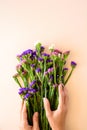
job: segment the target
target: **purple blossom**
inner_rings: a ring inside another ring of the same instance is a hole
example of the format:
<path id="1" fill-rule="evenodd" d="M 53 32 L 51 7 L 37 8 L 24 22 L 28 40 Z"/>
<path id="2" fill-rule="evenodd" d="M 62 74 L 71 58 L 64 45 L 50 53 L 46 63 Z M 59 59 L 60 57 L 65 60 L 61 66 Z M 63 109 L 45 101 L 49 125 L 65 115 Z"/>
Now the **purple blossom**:
<path id="1" fill-rule="evenodd" d="M 77 63 L 73 61 L 71 61 L 71 65 L 74 69 L 76 67 Z"/>
<path id="2" fill-rule="evenodd" d="M 51 56 L 50 55 L 46 53 L 43 53 L 42 56 L 47 57 Z"/>
<path id="3" fill-rule="evenodd" d="M 30 65 L 32 69 L 33 68 L 35 67 L 35 64 L 32 64 Z"/>
<path id="4" fill-rule="evenodd" d="M 44 59 L 40 57 L 39 56 L 38 61 L 40 61 L 40 62 L 44 61 Z"/>
<path id="5" fill-rule="evenodd" d="M 22 55 L 19 55 L 18 53 L 17 58 L 17 59 L 21 61 L 22 59 L 23 61 Z"/>
<path id="6" fill-rule="evenodd" d="M 37 91 L 37 90 L 33 88 L 29 88 L 28 91 L 30 93 L 36 93 Z"/>
<path id="7" fill-rule="evenodd" d="M 48 71 L 45 71 L 44 73 L 45 77 L 48 73 Z"/>
<path id="8" fill-rule="evenodd" d="M 39 69 L 38 67 L 36 70 L 36 73 L 40 73 L 41 71 L 40 67 Z"/>
<path id="9" fill-rule="evenodd" d="M 63 71 L 68 71 L 68 68 L 63 68 Z"/>
<path id="10" fill-rule="evenodd" d="M 24 94 L 22 93 L 26 92 L 27 88 L 20 88 L 18 92 L 20 94 Z"/>
<path id="11" fill-rule="evenodd" d="M 33 50 L 29 49 L 27 50 L 25 50 L 21 55 L 23 56 L 28 54 L 32 55 L 33 54 Z"/>
<path id="12" fill-rule="evenodd" d="M 36 80 L 34 80 L 28 85 L 31 87 L 35 85 L 36 84 Z"/>
<path id="13" fill-rule="evenodd" d="M 33 51 L 32 55 L 34 56 L 32 57 L 36 57 L 36 51 Z"/>
<path id="14" fill-rule="evenodd" d="M 48 73 L 53 72 L 54 69 L 52 68 L 54 67 L 50 68 L 46 71 L 48 71 Z"/>
<path id="15" fill-rule="evenodd" d="M 49 79 L 50 83 L 53 79 L 53 75 L 50 75 L 49 77 L 50 81 Z"/>
<path id="16" fill-rule="evenodd" d="M 44 46 L 41 46 L 41 52 L 44 51 L 45 47 L 44 49 Z"/>
<path id="17" fill-rule="evenodd" d="M 29 99 L 27 98 L 31 96 L 32 95 L 28 93 L 24 96 L 24 99 Z"/>
<path id="18" fill-rule="evenodd" d="M 47 63 L 53 62 L 53 60 L 49 59 L 47 59 L 46 62 Z"/>

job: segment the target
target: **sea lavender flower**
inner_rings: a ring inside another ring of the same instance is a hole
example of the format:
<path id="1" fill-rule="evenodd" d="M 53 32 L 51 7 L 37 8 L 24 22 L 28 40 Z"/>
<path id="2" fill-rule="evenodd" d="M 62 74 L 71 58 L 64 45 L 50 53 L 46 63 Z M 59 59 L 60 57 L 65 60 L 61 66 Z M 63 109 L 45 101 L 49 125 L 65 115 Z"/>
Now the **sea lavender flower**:
<path id="1" fill-rule="evenodd" d="M 68 68 L 63 68 L 63 71 L 68 71 Z"/>
<path id="2" fill-rule="evenodd" d="M 20 64 L 19 63 L 16 67 L 17 72 L 19 72 L 19 73 L 23 71 L 22 65 Z"/>
<path id="3" fill-rule="evenodd" d="M 40 73 L 41 72 L 41 68 L 37 68 L 36 71 L 36 73 Z"/>
<path id="4" fill-rule="evenodd" d="M 48 71 L 45 71 L 44 74 L 45 77 L 48 73 Z"/>
<path id="5" fill-rule="evenodd" d="M 26 92 L 27 89 L 25 88 L 20 88 L 18 92 L 20 94 L 24 94 L 22 93 Z"/>
<path id="6" fill-rule="evenodd" d="M 33 54 L 33 50 L 29 49 L 27 50 L 25 50 L 21 55 L 23 56 L 28 54 L 32 55 Z"/>
<path id="7" fill-rule="evenodd" d="M 28 99 L 31 95 L 32 94 L 28 93 L 24 96 L 24 99 Z"/>
<path id="8" fill-rule="evenodd" d="M 69 56 L 70 52 L 71 51 L 65 51 L 63 54 L 65 60 L 68 56 Z"/>
<path id="9" fill-rule="evenodd" d="M 57 55 L 62 54 L 62 52 L 60 50 L 56 49 L 52 52 L 52 54 Z"/>
<path id="10" fill-rule="evenodd" d="M 54 68 L 52 67 L 48 69 L 47 72 L 49 73 L 53 72 Z"/>
<path id="11" fill-rule="evenodd" d="M 77 63 L 73 61 L 71 61 L 71 67 L 74 68 L 76 67 Z"/>
<path id="12" fill-rule="evenodd" d="M 50 55 L 46 53 L 43 53 L 42 56 L 45 57 L 49 57 Z"/>
<path id="13" fill-rule="evenodd" d="M 54 61 L 50 59 L 48 59 L 47 58 L 46 63 L 50 63 Z"/>
<path id="14" fill-rule="evenodd" d="M 39 56 L 38 61 L 43 62 L 44 60 L 44 59 L 40 57 Z"/>
<path id="15" fill-rule="evenodd" d="M 34 80 L 28 85 L 31 87 L 35 85 L 36 84 L 36 80 Z"/>
<path id="16" fill-rule="evenodd" d="M 21 64 L 22 65 L 27 63 L 27 61 L 25 59 L 20 62 Z"/>
<path id="17" fill-rule="evenodd" d="M 22 61 L 23 60 L 22 55 L 17 54 L 19 55 L 16 56 L 19 61 Z"/>
<path id="18" fill-rule="evenodd" d="M 29 88 L 28 91 L 30 93 L 35 93 L 39 90 L 37 90 L 33 88 Z"/>
<path id="19" fill-rule="evenodd" d="M 36 51 L 33 51 L 32 56 L 34 57 L 38 56 L 36 54 Z"/>
<path id="20" fill-rule="evenodd" d="M 53 75 L 50 75 L 49 78 L 49 82 L 52 82 L 53 80 Z"/>
<path id="21" fill-rule="evenodd" d="M 35 64 L 32 64 L 30 65 L 32 69 L 35 68 Z"/>
<path id="22" fill-rule="evenodd" d="M 43 47 L 45 46 L 41 46 L 41 52 L 43 52 L 45 48 Z"/>

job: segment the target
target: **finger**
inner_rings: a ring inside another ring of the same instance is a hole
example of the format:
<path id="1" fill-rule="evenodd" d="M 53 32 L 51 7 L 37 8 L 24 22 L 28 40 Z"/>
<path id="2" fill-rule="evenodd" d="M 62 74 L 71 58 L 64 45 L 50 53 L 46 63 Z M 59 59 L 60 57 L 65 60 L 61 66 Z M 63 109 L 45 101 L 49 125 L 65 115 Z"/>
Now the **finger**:
<path id="1" fill-rule="evenodd" d="M 47 118 L 49 118 L 52 112 L 50 108 L 50 104 L 48 99 L 47 98 L 43 98 L 44 106 L 46 113 Z"/>
<path id="2" fill-rule="evenodd" d="M 22 120 L 24 124 L 28 124 L 27 115 L 26 102 L 24 102 L 22 112 Z"/>
<path id="3" fill-rule="evenodd" d="M 35 112 L 33 116 L 33 124 L 34 130 L 38 130 L 37 129 L 39 130 L 39 122 L 38 115 L 39 117 L 38 112 Z"/>
<path id="4" fill-rule="evenodd" d="M 22 112 L 24 101 L 22 100 L 20 112 L 20 119 L 20 121 L 22 117 L 21 116 L 22 116 Z"/>
<path id="5" fill-rule="evenodd" d="M 59 106 L 57 107 L 62 107 L 64 103 L 64 91 L 62 87 L 62 85 L 61 83 L 58 87 L 59 93 Z"/>

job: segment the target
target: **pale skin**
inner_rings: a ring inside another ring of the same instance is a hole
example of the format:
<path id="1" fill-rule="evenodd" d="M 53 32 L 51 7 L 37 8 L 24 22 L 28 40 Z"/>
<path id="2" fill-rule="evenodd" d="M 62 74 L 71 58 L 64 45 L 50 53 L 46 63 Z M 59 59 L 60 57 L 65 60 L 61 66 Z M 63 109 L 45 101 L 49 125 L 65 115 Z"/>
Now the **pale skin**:
<path id="1" fill-rule="evenodd" d="M 55 111 L 51 111 L 50 106 L 49 100 L 46 98 L 43 99 L 44 103 L 44 107 L 46 112 L 46 116 L 50 125 L 50 126 L 52 129 L 53 130 L 65 130 L 65 122 L 67 111 L 68 96 L 67 95 L 66 87 L 63 88 L 61 84 L 58 86 L 59 92 L 59 103 L 58 107 Z M 28 124 L 27 117 L 27 113 L 26 106 L 25 102 L 23 102 L 21 107 L 20 118 L 20 130 L 40 130 L 39 126 L 38 117 L 38 112 L 35 112 L 33 116 L 33 126 L 31 126 Z"/>

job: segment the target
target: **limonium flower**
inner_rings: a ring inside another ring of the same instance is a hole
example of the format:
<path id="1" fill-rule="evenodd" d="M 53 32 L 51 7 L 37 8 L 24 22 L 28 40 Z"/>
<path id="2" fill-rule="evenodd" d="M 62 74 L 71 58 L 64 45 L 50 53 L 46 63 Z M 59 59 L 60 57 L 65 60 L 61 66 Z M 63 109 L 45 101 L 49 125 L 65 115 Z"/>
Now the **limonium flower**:
<path id="1" fill-rule="evenodd" d="M 35 85 L 36 84 L 36 80 L 34 80 L 28 85 L 31 87 Z"/>
<path id="2" fill-rule="evenodd" d="M 49 51 L 48 54 L 45 50 L 45 48 L 40 42 L 36 42 L 34 51 L 33 49 L 28 49 L 17 55 L 17 58 L 19 62 L 16 68 L 17 73 L 13 76 L 14 79 L 19 86 L 18 91 L 18 93 L 22 99 L 26 101 L 27 113 L 28 121 L 31 126 L 33 124 L 32 119 L 34 112 L 38 111 L 40 116 L 39 117 L 40 125 L 40 129 L 43 130 L 51 130 L 50 126 L 46 117 L 46 116 L 43 103 L 43 97 L 44 97 L 48 98 L 50 102 L 50 106 L 52 110 L 56 110 L 58 106 L 59 93 L 58 90 L 58 86 L 61 82 L 63 84 L 63 88 L 66 85 L 72 74 L 77 65 L 78 64 L 74 61 L 71 61 L 70 65 L 71 67 L 67 66 L 67 59 L 70 54 L 70 51 L 67 50 L 65 51 L 64 52 L 59 49 L 55 48 L 54 44 L 53 44 L 49 47 Z"/>
<path id="3" fill-rule="evenodd" d="M 77 62 L 71 61 L 71 65 L 74 69 L 75 68 L 77 64 L 75 63 Z"/>

